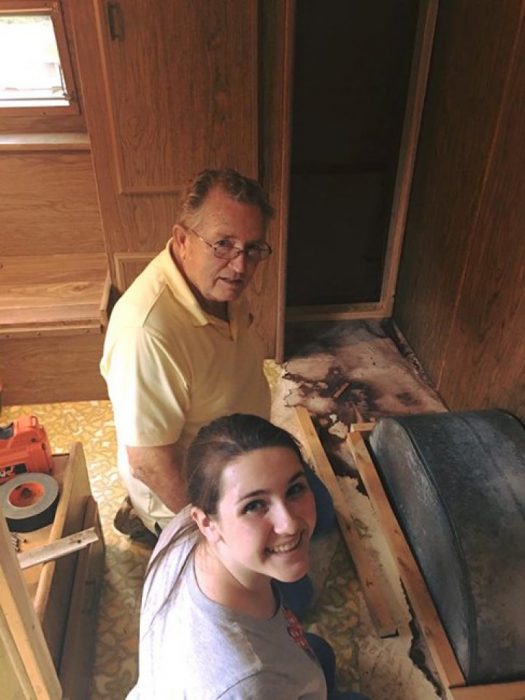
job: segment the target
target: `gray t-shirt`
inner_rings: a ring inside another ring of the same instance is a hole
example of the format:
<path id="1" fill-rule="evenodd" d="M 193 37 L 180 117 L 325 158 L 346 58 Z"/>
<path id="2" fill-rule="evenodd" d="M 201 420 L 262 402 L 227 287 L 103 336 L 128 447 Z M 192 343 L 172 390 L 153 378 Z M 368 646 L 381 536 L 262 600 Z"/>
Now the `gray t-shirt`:
<path id="1" fill-rule="evenodd" d="M 188 522 L 188 509 L 184 509 L 163 532 L 153 555 L 166 548 L 165 555 L 159 567 L 147 577 L 144 588 L 140 625 L 139 676 L 137 684 L 128 696 L 128 700 L 323 700 L 327 694 L 324 676 L 319 664 L 307 644 L 298 621 L 291 612 L 281 606 L 271 619 L 263 620 L 233 611 L 208 599 L 198 587 L 194 569 L 194 548 L 198 537 L 195 532 L 169 547 L 170 537 Z M 182 569 L 182 573 L 174 589 L 174 584 Z"/>

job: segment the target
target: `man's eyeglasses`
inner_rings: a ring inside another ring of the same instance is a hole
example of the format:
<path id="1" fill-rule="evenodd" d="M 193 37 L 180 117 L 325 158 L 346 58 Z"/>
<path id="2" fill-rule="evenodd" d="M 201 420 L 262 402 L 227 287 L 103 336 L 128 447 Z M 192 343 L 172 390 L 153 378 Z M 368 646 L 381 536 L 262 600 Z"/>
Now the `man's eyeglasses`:
<path id="1" fill-rule="evenodd" d="M 244 253 L 247 259 L 253 262 L 258 262 L 269 257 L 272 252 L 270 245 L 264 242 L 259 243 L 249 244 L 243 248 L 237 246 L 231 241 L 227 239 L 222 239 L 212 244 L 194 230 L 188 227 L 187 230 L 194 234 L 198 238 L 211 248 L 215 257 L 227 260 L 232 260 Z"/>

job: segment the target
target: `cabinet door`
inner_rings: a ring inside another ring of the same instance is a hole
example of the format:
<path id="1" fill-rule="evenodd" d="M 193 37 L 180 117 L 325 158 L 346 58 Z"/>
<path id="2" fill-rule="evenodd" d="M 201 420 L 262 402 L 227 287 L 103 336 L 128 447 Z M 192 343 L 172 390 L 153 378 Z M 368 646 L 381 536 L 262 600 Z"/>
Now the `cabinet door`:
<path id="1" fill-rule="evenodd" d="M 182 192 L 191 177 L 204 168 L 230 166 L 253 178 L 258 178 L 258 17 L 257 0 L 121 0 L 117 2 L 101 0 L 67 1 L 78 48 L 78 60 L 105 235 L 113 281 L 122 292 L 147 262 L 165 245 L 175 221 Z M 262 270 L 253 287 L 252 295 L 269 294 Z"/>

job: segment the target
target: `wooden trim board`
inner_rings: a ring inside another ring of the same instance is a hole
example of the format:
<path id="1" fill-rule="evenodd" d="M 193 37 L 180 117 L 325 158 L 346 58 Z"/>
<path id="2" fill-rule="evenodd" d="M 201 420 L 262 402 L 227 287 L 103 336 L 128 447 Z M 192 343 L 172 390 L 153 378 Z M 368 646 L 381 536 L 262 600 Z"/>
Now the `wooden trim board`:
<path id="1" fill-rule="evenodd" d="M 25 692 L 32 692 L 26 697 L 41 700 L 59 700 L 62 695 L 60 684 L 43 632 L 27 590 L 10 537 L 4 516 L 0 513 L 0 590 L 2 594 L 0 598 L 0 635 L 4 642 L 11 637 L 15 647 L 10 649 L 10 660 L 21 685 Z"/>
<path id="2" fill-rule="evenodd" d="M 450 688 L 450 693 L 453 700 L 525 700 L 525 681 L 515 681 L 506 683 L 495 683 L 483 685 L 456 687 Z"/>
<path id="3" fill-rule="evenodd" d="M 382 637 L 391 636 L 397 634 L 397 628 L 387 603 L 387 598 L 379 583 L 379 578 L 377 566 L 367 552 L 355 527 L 350 510 L 320 441 L 307 409 L 301 406 L 296 406 L 295 411 L 305 442 L 305 446 L 317 474 L 321 479 L 330 493 L 335 507 L 337 521 L 343 538 L 347 546 L 355 566 L 365 600 L 378 635 Z"/>
<path id="4" fill-rule="evenodd" d="M 400 145 L 398 165 L 394 187 L 391 215 L 387 239 L 380 304 L 387 318 L 392 315 L 397 281 L 407 217 L 419 136 L 427 85 L 439 4 L 439 0 L 423 0 L 420 4 L 405 113 Z"/>

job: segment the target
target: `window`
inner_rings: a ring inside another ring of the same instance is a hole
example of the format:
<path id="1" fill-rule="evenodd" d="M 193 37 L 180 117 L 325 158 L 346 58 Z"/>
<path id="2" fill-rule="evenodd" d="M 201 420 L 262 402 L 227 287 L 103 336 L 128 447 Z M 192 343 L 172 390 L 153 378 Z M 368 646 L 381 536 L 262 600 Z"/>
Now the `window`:
<path id="1" fill-rule="evenodd" d="M 71 65 L 59 2 L 51 2 L 23 0 L 0 1 L 0 113 L 29 113 L 52 114 L 78 113 Z"/>

